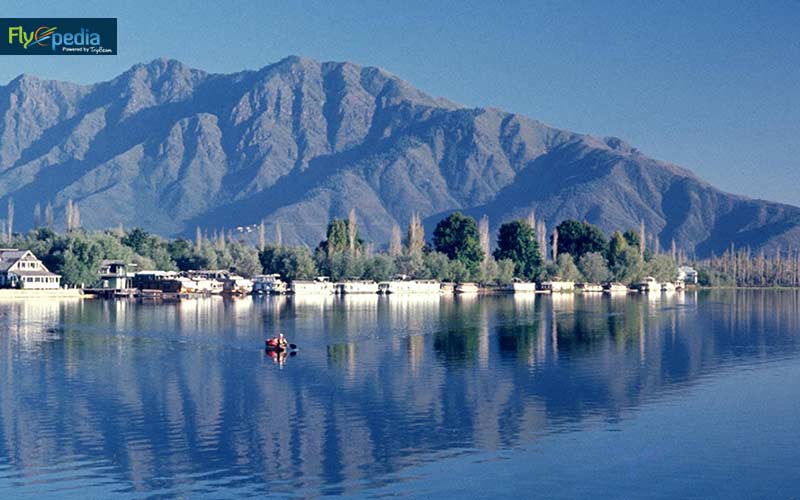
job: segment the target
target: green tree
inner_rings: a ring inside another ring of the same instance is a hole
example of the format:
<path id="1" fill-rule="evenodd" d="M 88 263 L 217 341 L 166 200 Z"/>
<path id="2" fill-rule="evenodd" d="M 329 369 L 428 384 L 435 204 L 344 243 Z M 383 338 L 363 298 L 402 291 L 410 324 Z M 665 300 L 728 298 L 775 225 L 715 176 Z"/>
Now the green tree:
<path id="1" fill-rule="evenodd" d="M 640 280 L 644 277 L 644 262 L 637 247 L 629 246 L 625 246 L 616 258 L 611 270 L 615 280 L 626 284 L 630 284 Z"/>
<path id="2" fill-rule="evenodd" d="M 600 228 L 587 222 L 581 222 L 574 220 L 564 220 L 557 227 L 558 236 L 557 245 L 558 254 L 568 253 L 576 260 L 586 253 L 593 252 L 605 252 L 607 248 L 608 242 L 607 238 Z"/>
<path id="3" fill-rule="evenodd" d="M 379 281 L 384 281 L 390 279 L 396 272 L 395 260 L 390 256 L 386 254 L 378 254 L 371 258 L 366 260 L 364 274 L 364 278 Z"/>
<path id="4" fill-rule="evenodd" d="M 314 261 L 308 249 L 303 247 L 298 247 L 294 248 L 279 246 L 268 246 L 260 253 L 259 257 L 263 267 L 263 271 L 268 274 L 280 274 L 282 278 L 286 280 L 307 279 L 312 279 L 318 274 Z"/>
<path id="5" fill-rule="evenodd" d="M 578 264 L 578 268 L 583 276 L 588 282 L 597 283 L 603 282 L 609 280 L 611 275 L 607 265 L 606 260 L 600 252 L 589 252 L 580 257 Z"/>
<path id="6" fill-rule="evenodd" d="M 608 249 L 606 253 L 609 268 L 613 270 L 618 264 L 625 249 L 629 247 L 629 243 L 620 231 L 614 231 L 608 245 Z"/>
<path id="7" fill-rule="evenodd" d="M 66 238 L 65 245 L 62 250 L 63 262 L 59 270 L 65 283 L 78 286 L 93 286 L 99 279 L 100 264 L 104 257 L 101 247 L 83 232 L 73 231 Z"/>
<path id="8" fill-rule="evenodd" d="M 452 281 L 459 282 L 467 282 L 472 278 L 472 274 L 469 268 L 462 261 L 458 260 L 451 260 L 449 267 L 449 275 Z"/>
<path id="9" fill-rule="evenodd" d="M 475 270 L 483 260 L 485 255 L 480 246 L 479 233 L 476 221 L 472 218 L 464 215 L 459 212 L 455 212 L 438 223 L 433 233 L 433 242 L 436 250 L 459 262 L 468 270 Z"/>
<path id="10" fill-rule="evenodd" d="M 344 219 L 334 218 L 328 225 L 326 233 L 326 239 L 319 243 L 318 249 L 330 256 L 348 251 L 349 245 L 349 228 L 350 222 Z M 359 250 L 363 247 L 363 241 L 356 232 L 355 245 L 356 249 Z"/>
<path id="11" fill-rule="evenodd" d="M 560 253 L 557 258 L 557 273 L 561 280 L 568 281 L 581 281 L 583 278 L 579 270 L 575 264 L 572 255 L 565 253 Z"/>
<path id="12" fill-rule="evenodd" d="M 416 278 L 421 278 L 425 277 L 424 260 L 424 255 L 420 252 L 414 252 L 406 251 L 396 256 L 395 261 L 396 273 L 404 274 Z"/>
<path id="13" fill-rule="evenodd" d="M 629 246 L 633 247 L 638 249 L 640 244 L 640 238 L 638 233 L 632 229 L 628 229 L 623 235 L 624 238 Z"/>
<path id="14" fill-rule="evenodd" d="M 254 246 L 238 241 L 228 245 L 228 249 L 231 256 L 231 267 L 235 268 L 237 272 L 243 276 L 248 277 L 261 273 L 262 267 L 259 258 L 259 254 Z"/>
<path id="15" fill-rule="evenodd" d="M 528 279 L 534 279 L 540 271 L 542 260 L 536 237 L 535 231 L 524 219 L 502 224 L 498 232 L 497 247 L 494 253 L 494 258 L 499 261 L 505 259 L 511 260 L 514 264 L 515 273 L 519 276 Z"/>
<path id="16" fill-rule="evenodd" d="M 513 281 L 516 265 L 512 260 L 508 259 L 502 259 L 497 261 L 497 269 L 495 279 L 495 284 L 500 285 L 505 285 L 510 283 Z"/>
<path id="17" fill-rule="evenodd" d="M 677 266 L 670 256 L 666 255 L 654 255 L 645 265 L 645 273 L 655 278 L 659 281 L 674 281 L 677 277 Z"/>
<path id="18" fill-rule="evenodd" d="M 453 279 L 450 270 L 450 261 L 447 256 L 439 252 L 429 252 L 423 256 L 423 272 L 422 277 L 429 279 L 435 279 L 441 281 L 452 281 Z"/>

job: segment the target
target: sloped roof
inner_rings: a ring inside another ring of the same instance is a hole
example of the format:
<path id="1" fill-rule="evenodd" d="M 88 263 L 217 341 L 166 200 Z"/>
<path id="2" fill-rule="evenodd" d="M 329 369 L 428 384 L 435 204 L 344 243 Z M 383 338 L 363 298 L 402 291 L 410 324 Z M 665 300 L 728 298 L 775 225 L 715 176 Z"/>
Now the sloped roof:
<path id="1" fill-rule="evenodd" d="M 15 263 L 20 260 L 23 256 L 30 251 L 25 250 L 11 249 L 0 249 L 0 271 L 7 271 Z"/>
<path id="2" fill-rule="evenodd" d="M 11 273 L 20 276 L 51 276 L 60 277 L 60 275 L 53 273 L 49 271 L 33 270 L 16 270 Z"/>

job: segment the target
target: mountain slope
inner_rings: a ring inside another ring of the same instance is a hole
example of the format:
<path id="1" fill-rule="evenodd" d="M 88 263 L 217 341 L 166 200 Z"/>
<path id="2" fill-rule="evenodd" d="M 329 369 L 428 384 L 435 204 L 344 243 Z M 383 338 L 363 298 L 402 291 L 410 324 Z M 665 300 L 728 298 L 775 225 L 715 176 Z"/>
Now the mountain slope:
<path id="1" fill-rule="evenodd" d="M 269 225 L 280 222 L 285 242 L 315 245 L 323 236 L 328 219 L 356 209 L 363 236 L 380 243 L 388 240 L 393 223 L 404 225 L 416 210 L 431 224 L 453 209 L 490 217 L 493 225 L 534 211 L 551 226 L 568 217 L 590 220 L 608 231 L 638 227 L 640 219 L 665 248 L 673 238 L 682 249 L 702 255 L 723 250 L 732 243 L 765 249 L 800 247 L 800 208 L 725 194 L 674 165 L 650 159 L 617 138 L 600 139 L 550 127 L 525 117 L 493 109 L 470 109 L 424 93 L 381 69 L 291 57 L 259 70 L 223 75 L 205 73 L 165 59 L 135 66 L 113 80 L 86 86 L 20 76 L 0 90 L 0 203 L 13 196 L 16 207 L 16 230 L 32 225 L 33 205 L 52 203 L 59 215 L 69 198 L 78 201 L 85 227 L 141 226 L 165 235 L 192 234 L 196 228 L 230 228 L 266 220 Z"/>

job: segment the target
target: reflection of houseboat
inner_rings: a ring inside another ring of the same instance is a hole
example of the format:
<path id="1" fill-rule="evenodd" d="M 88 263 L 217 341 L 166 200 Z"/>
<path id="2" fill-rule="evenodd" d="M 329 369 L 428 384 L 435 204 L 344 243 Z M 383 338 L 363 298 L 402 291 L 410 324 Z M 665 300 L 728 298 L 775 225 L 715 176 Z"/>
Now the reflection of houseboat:
<path id="1" fill-rule="evenodd" d="M 479 289 L 476 283 L 470 282 L 463 283 L 459 283 L 455 289 L 455 293 L 462 294 L 469 294 L 478 293 Z"/>
<path id="2" fill-rule="evenodd" d="M 253 294 L 283 294 L 287 293 L 288 289 L 286 282 L 282 281 L 279 274 L 271 274 L 267 275 L 257 275 L 252 278 L 253 284 Z"/>
<path id="3" fill-rule="evenodd" d="M 340 294 L 377 294 L 379 290 L 378 283 L 370 280 L 348 280 L 335 285 L 336 292 Z"/>
<path id="4" fill-rule="evenodd" d="M 573 281 L 565 281 L 553 280 L 551 281 L 547 281 L 541 282 L 539 288 L 544 291 L 555 292 L 568 292 L 574 290 L 575 284 Z"/>
<path id="5" fill-rule="evenodd" d="M 608 293 L 628 293 L 628 287 L 622 283 L 616 282 L 608 282 L 603 285 L 603 290 Z"/>
<path id="6" fill-rule="evenodd" d="M 535 282 L 528 282 L 520 280 L 515 278 L 509 286 L 508 289 L 513 293 L 535 293 L 537 290 L 537 286 Z"/>
<path id="7" fill-rule="evenodd" d="M 661 291 L 661 286 L 659 282 L 654 278 L 649 276 L 644 278 L 641 282 L 635 284 L 634 287 L 638 290 L 642 292 L 650 292 Z"/>
<path id="8" fill-rule="evenodd" d="M 394 280 L 390 281 L 378 283 L 379 293 L 390 294 L 437 294 L 441 293 L 441 287 L 440 283 L 434 280 Z"/>
<path id="9" fill-rule="evenodd" d="M 578 290 L 584 293 L 603 293 L 603 288 L 600 284 L 594 283 L 579 283 L 575 286 Z"/>
<path id="10" fill-rule="evenodd" d="M 317 277 L 314 281 L 302 280 L 293 280 L 290 285 L 289 288 L 290 293 L 301 295 L 328 295 L 334 293 L 334 285 L 329 281 L 327 277 Z"/>

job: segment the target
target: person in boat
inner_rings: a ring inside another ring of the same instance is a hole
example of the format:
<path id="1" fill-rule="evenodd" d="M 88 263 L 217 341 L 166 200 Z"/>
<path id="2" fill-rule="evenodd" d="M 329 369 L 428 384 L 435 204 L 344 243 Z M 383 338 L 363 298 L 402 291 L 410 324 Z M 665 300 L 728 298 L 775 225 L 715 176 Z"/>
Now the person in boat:
<path id="1" fill-rule="evenodd" d="M 288 348 L 288 342 L 282 333 L 279 333 L 279 336 L 268 339 L 266 342 L 267 347 L 271 349 L 277 349 L 279 348 L 284 350 Z"/>

